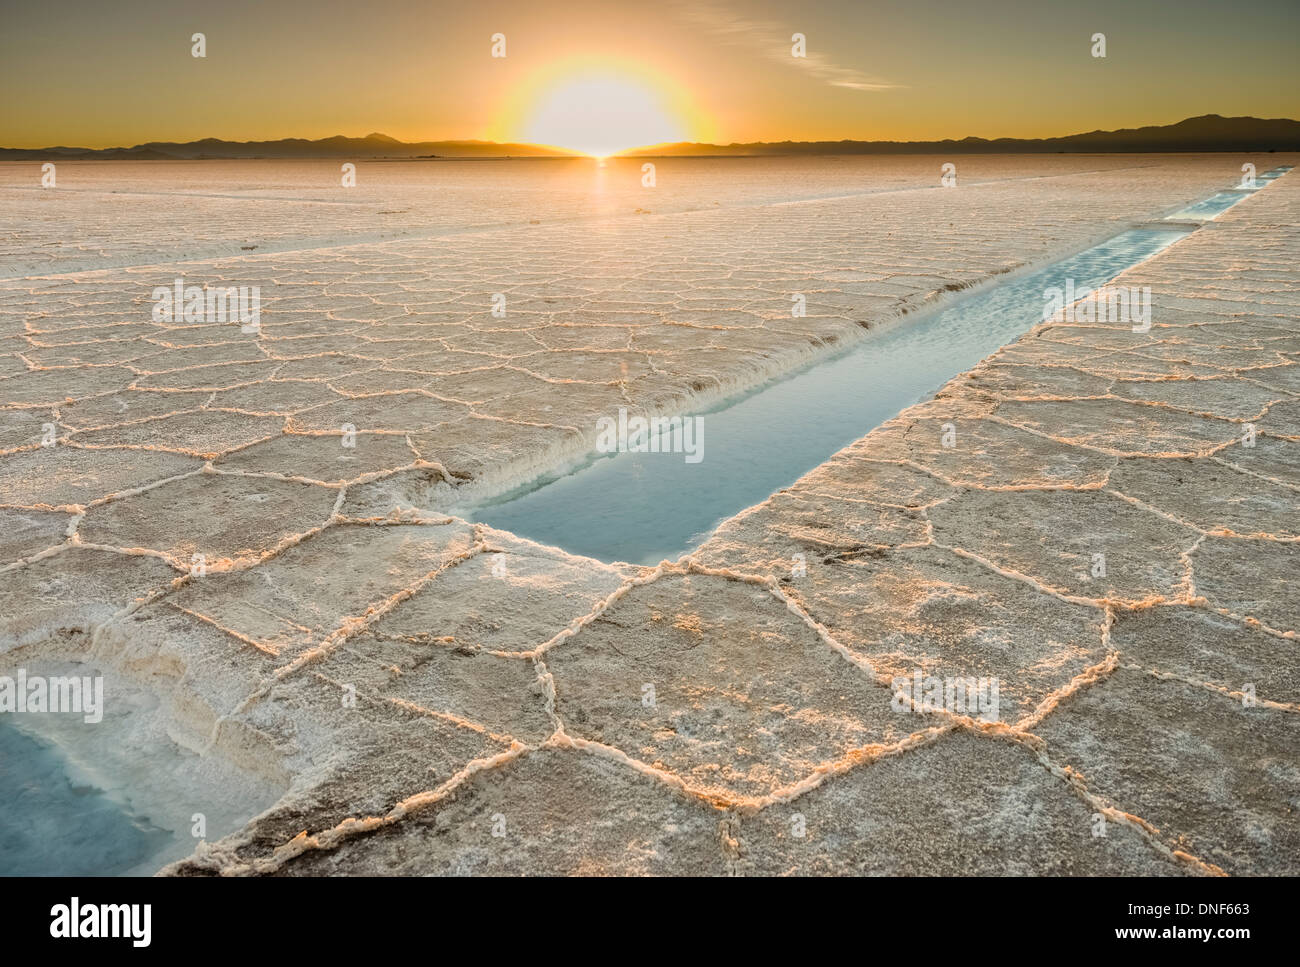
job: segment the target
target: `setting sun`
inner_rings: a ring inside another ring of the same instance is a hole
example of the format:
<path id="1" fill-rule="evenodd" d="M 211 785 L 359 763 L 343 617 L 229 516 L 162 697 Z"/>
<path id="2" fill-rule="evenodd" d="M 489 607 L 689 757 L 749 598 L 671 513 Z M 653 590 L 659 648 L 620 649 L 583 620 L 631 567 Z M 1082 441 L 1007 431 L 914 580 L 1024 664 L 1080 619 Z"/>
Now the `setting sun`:
<path id="1" fill-rule="evenodd" d="M 526 124 L 523 134 L 528 142 L 570 149 L 597 157 L 604 157 L 632 147 L 684 140 L 687 136 L 685 126 L 670 115 L 661 98 L 647 87 L 633 80 L 609 75 L 587 75 L 560 83 L 542 94 L 535 112 Z"/>
<path id="2" fill-rule="evenodd" d="M 493 112 L 493 121 L 483 133 L 488 140 L 519 142 L 549 146 L 601 158 L 634 148 L 674 142 L 705 140 L 715 131 L 690 88 L 674 72 L 655 62 L 601 55 L 561 55 L 512 80 Z"/>

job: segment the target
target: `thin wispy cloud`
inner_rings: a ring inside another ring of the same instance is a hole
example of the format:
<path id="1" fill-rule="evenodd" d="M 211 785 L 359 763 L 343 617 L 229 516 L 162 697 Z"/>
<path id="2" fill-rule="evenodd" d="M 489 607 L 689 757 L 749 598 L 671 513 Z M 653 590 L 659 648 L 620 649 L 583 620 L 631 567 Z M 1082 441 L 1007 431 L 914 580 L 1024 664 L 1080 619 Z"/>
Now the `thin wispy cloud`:
<path id="1" fill-rule="evenodd" d="M 745 47 L 770 60 L 808 72 L 817 79 L 831 86 L 866 91 L 897 89 L 904 86 L 835 63 L 826 56 L 811 49 L 802 57 L 792 57 L 790 38 L 795 29 L 786 24 L 742 16 L 720 5 L 698 3 L 689 1 L 677 4 L 685 19 L 701 27 L 732 46 Z"/>

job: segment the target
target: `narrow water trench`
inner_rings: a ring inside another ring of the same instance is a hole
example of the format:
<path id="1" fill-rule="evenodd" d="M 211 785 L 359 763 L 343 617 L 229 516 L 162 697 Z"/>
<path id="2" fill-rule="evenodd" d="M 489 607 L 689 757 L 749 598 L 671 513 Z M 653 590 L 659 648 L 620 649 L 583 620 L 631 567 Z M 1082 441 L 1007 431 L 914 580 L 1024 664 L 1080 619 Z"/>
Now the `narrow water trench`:
<path id="1" fill-rule="evenodd" d="M 760 387 L 742 397 L 690 415 L 699 418 L 698 461 L 689 462 L 683 452 L 622 452 L 599 454 L 571 473 L 540 479 L 466 512 L 469 518 L 584 557 L 649 565 L 676 558 L 697 546 L 722 521 L 780 490 L 904 409 L 929 397 L 949 379 L 967 370 L 1043 320 L 1046 290 L 1072 282 L 1076 299 L 1171 245 L 1192 230 L 1175 221 L 1210 219 L 1250 194 L 1249 188 L 1221 192 L 1170 217 L 1169 226 L 1132 229 L 1056 263 L 959 298 L 931 315 L 899 324 L 857 344 L 852 350 Z M 1289 169 L 1281 167 L 1256 178 L 1260 189 Z"/>
<path id="2" fill-rule="evenodd" d="M 1169 221 L 1208 221 L 1230 208 L 1247 195 L 1262 188 L 1291 170 L 1291 166 L 1283 166 L 1255 176 L 1253 184 L 1241 184 L 1215 194 L 1166 217 Z"/>

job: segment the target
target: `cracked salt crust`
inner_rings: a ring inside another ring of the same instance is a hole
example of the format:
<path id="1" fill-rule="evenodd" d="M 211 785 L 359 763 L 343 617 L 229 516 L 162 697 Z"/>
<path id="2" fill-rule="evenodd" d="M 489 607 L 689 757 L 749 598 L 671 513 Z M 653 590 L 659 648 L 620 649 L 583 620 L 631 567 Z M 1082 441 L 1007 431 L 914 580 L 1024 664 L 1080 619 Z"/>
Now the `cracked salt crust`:
<path id="1" fill-rule="evenodd" d="M 1286 177 L 1121 279 L 1154 290 L 1153 329 L 1049 322 L 723 528 L 691 559 L 650 569 L 604 565 L 439 514 L 472 492 L 491 493 L 586 452 L 594 418 L 625 404 L 667 413 L 790 369 L 933 297 L 1171 209 L 1222 183 L 1221 159 L 1151 159 L 1085 174 L 1077 160 L 1049 159 L 1052 177 L 1028 180 L 1018 167 L 957 194 L 880 181 L 889 190 L 774 206 L 740 192 L 723 209 L 523 228 L 459 225 L 451 235 L 92 271 L 0 282 L 0 511 L 5 527 L 0 645 L 6 666 L 53 659 L 96 662 L 128 681 L 145 666 L 170 698 L 174 728 L 205 737 L 199 748 L 288 791 L 242 830 L 199 849 L 171 873 L 772 872 L 1295 872 L 1293 673 L 1297 471 L 1296 190 Z M 250 340 L 232 327 L 145 323 L 150 286 L 176 277 L 264 287 L 263 333 Z M 995 675 L 1003 682 L 1001 722 L 891 710 L 889 680 L 918 667 L 933 675 Z M 59 202 L 84 221 L 106 203 L 91 191 Z M 343 421 L 361 430 L 356 452 L 330 453 Z M 789 292 L 808 293 L 810 316 L 789 319 Z M 506 319 L 485 312 L 492 291 L 508 292 Z M 956 423 L 959 447 L 939 447 L 937 425 Z M 1094 547 L 1108 553 L 1104 580 L 1087 570 Z M 1245 422 L 1258 424 L 1255 448 L 1239 445 Z M 59 429 L 55 447 L 39 446 L 45 422 Z M 208 555 L 204 576 L 189 574 L 193 553 Z M 805 554 L 807 575 L 791 577 L 792 554 Z M 141 258 L 102 250 L 99 265 Z"/>

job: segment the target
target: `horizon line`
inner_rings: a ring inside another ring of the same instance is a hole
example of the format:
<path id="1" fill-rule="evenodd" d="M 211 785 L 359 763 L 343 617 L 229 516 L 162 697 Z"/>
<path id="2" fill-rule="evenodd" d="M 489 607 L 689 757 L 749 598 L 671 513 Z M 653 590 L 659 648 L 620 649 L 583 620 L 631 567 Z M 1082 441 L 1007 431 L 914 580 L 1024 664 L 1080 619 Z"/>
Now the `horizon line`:
<path id="1" fill-rule="evenodd" d="M 80 152 L 91 154 L 123 153 L 170 147 L 186 148 L 212 142 L 224 145 L 241 146 L 294 144 L 319 145 L 329 142 L 368 142 L 405 147 L 440 146 L 480 146 L 486 148 L 520 148 L 565 158 L 614 158 L 660 151 L 715 148 L 723 151 L 784 146 L 861 145 L 897 146 L 956 145 L 973 142 L 990 145 L 1002 143 L 1013 144 L 1053 143 L 1097 136 L 1135 134 L 1147 131 L 1168 133 L 1170 129 L 1196 121 L 1254 122 L 1260 124 L 1300 124 L 1300 120 L 1289 118 L 1261 118 L 1251 115 L 1227 116 L 1206 113 L 1166 123 L 1114 129 L 1098 129 L 1043 137 L 986 136 L 969 134 L 958 137 L 901 140 L 891 138 L 783 139 L 740 141 L 673 141 L 631 146 L 603 155 L 546 143 L 521 141 L 497 141 L 480 138 L 448 138 L 407 141 L 376 131 L 361 135 L 336 134 L 313 138 L 295 136 L 244 140 L 212 136 L 183 141 L 154 139 L 127 146 L 122 144 L 98 148 L 91 148 L 68 143 L 35 147 L 0 146 L 0 153 Z M 1222 150 L 1237 150 L 1235 143 Z M 1232 143 L 1235 137 L 1219 138 Z M 440 156 L 429 155 L 430 161 Z M 170 160 L 197 160 L 178 158 Z"/>

